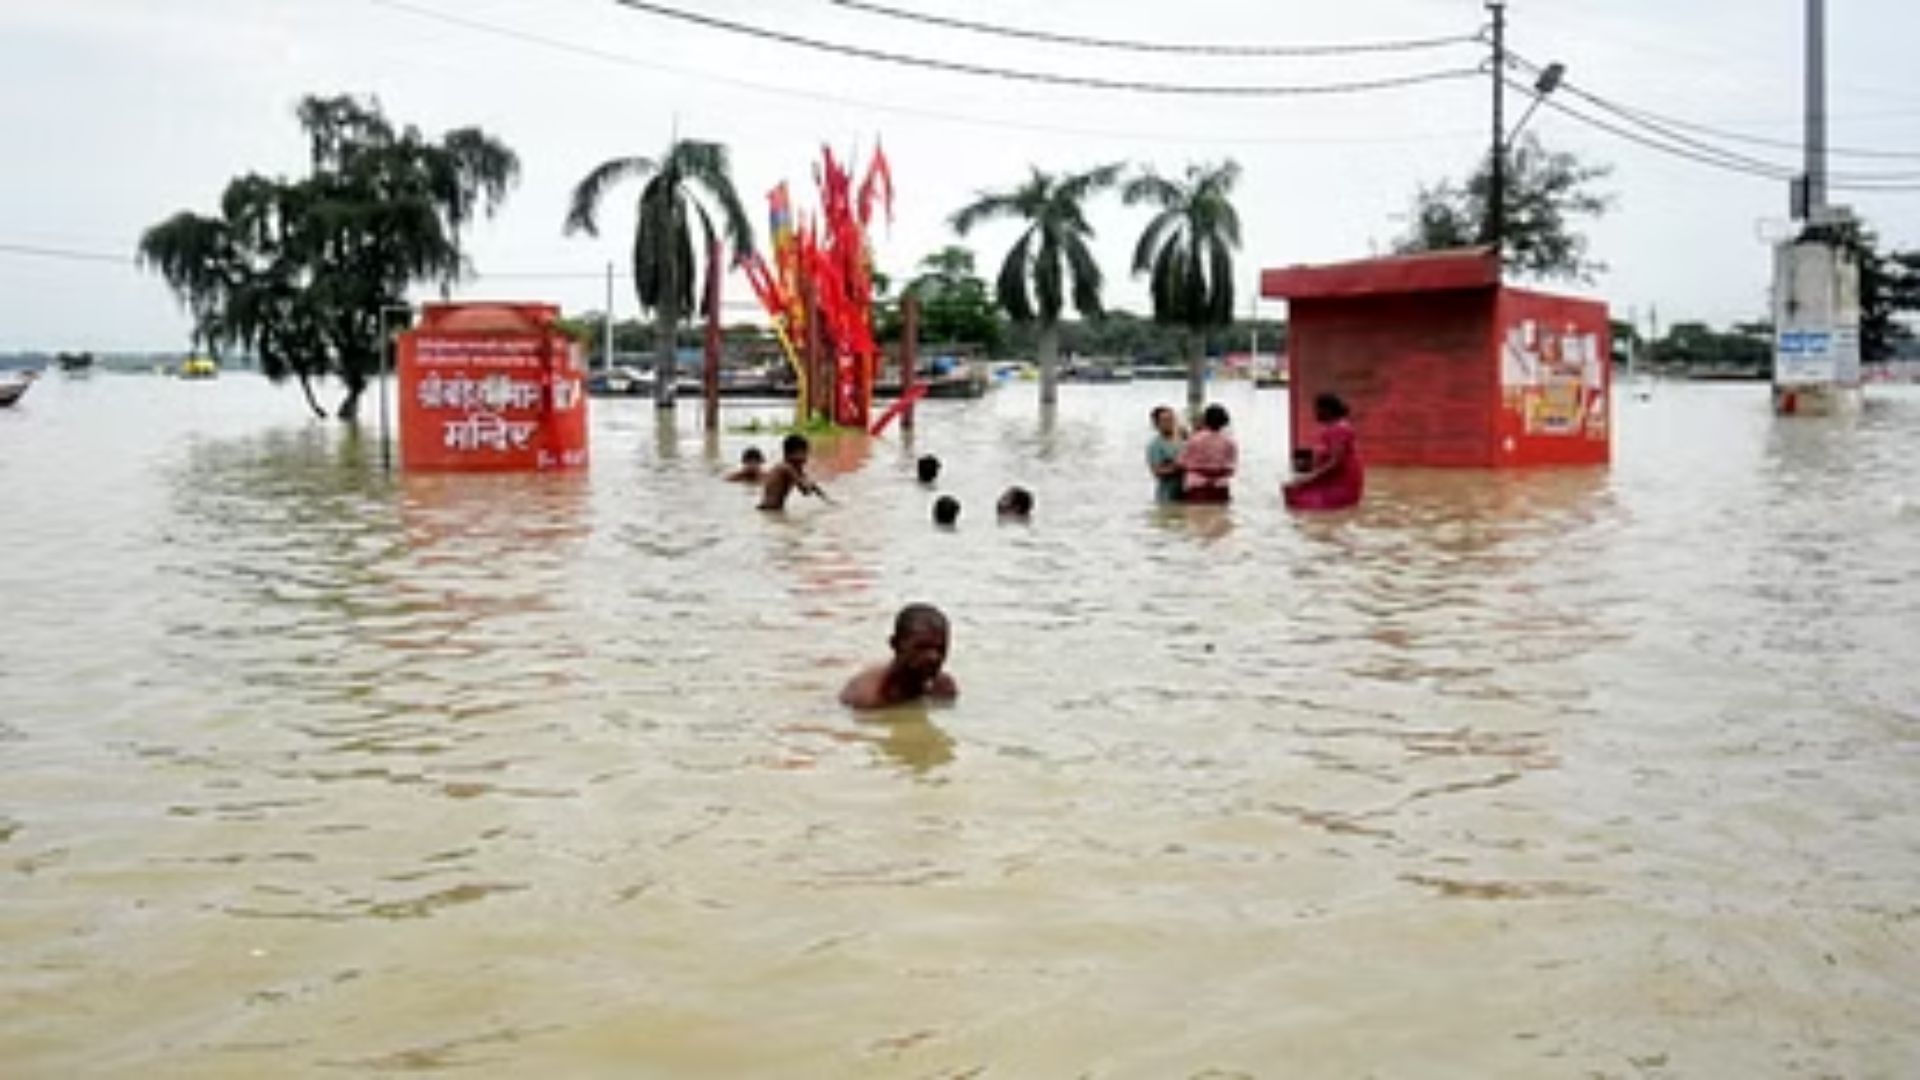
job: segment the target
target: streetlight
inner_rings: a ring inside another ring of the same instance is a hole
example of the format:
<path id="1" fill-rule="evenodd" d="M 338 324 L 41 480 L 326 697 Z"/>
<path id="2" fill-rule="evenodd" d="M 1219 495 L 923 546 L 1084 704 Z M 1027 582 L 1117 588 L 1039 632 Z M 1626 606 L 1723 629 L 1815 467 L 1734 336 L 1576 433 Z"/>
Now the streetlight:
<path id="1" fill-rule="evenodd" d="M 1565 65 L 1559 62 L 1552 62 L 1540 71 L 1534 85 L 1534 98 L 1505 140 L 1506 146 L 1510 148 L 1542 102 L 1562 84 L 1566 71 Z"/>

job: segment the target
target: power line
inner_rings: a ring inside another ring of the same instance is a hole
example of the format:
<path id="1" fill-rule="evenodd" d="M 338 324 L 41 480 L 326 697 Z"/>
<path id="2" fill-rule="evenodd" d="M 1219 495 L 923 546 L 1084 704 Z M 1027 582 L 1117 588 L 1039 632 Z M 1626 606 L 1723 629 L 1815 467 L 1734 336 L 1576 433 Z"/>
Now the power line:
<path id="1" fill-rule="evenodd" d="M 1700 139 L 1563 81 L 1561 89 L 1619 118 L 1660 134 L 1677 143 L 1719 154 L 1731 159 L 1764 168 L 1795 170 L 1795 166 L 1753 157 Z M 1894 182 L 1911 182 L 1920 179 L 1920 171 L 1866 173 L 1835 171 L 1828 174 L 1829 181 Z"/>
<path id="2" fill-rule="evenodd" d="M 1710 155 L 1723 162 L 1778 179 L 1791 179 L 1798 175 L 1797 166 L 1756 157 L 1702 140 L 1656 122 L 1639 117 L 1628 109 L 1562 81 L 1560 89 L 1624 121 L 1654 134 L 1669 143 L 1705 155 Z M 1895 173 L 1830 173 L 1829 180 L 1838 186 L 1855 190 L 1896 190 L 1920 180 L 1920 172 Z M 1531 90 L 1509 79 L 1508 85 L 1524 91 Z"/>
<path id="3" fill-rule="evenodd" d="M 1122 131 L 1083 128 L 1042 122 L 997 119 L 869 100 L 751 81 L 698 69 L 658 63 L 631 56 L 415 5 L 401 0 L 367 0 L 370 4 L 473 31 L 644 71 L 678 75 L 790 101 L 803 100 L 882 113 L 997 130 L 1018 130 L 1039 134 L 1143 142 L 1219 146 L 1386 145 L 1444 141 L 1479 135 L 1478 131 L 1461 129 L 1388 137 L 1323 137 L 1197 136 L 1190 132 Z"/>
<path id="4" fill-rule="evenodd" d="M 85 251 L 76 249 L 4 242 L 0 242 L 0 253 L 40 258 L 75 261 L 110 263 L 131 267 L 135 261 L 127 255 Z"/>
<path id="5" fill-rule="evenodd" d="M 1663 140 L 1580 111 L 1550 96 L 1544 101 L 1547 107 L 1598 130 L 1649 149 L 1726 171 L 1776 182 L 1791 180 L 1798 174 L 1790 167 L 1741 157 L 1727 157 L 1724 151 L 1703 151 Z M 1832 184 L 1838 189 L 1868 192 L 1897 193 L 1920 192 L 1920 184 L 1850 182 Z M 1523 84 L 1512 82 L 1517 89 L 1527 89 Z"/>
<path id="6" fill-rule="evenodd" d="M 1560 88 L 1622 118 L 1657 130 L 1676 129 L 1709 135 L 1722 140 L 1750 145 L 1798 151 L 1803 146 L 1800 142 L 1745 134 L 1678 118 L 1608 99 L 1574 84 L 1569 80 L 1562 80 Z M 1908 151 L 1828 147 L 1828 153 L 1835 156 L 1897 160 L 1920 160 L 1920 151 Z M 1852 173 L 1854 179 L 1920 179 L 1920 172 L 1894 174 Z M 1540 66 L 1515 54 L 1512 58 L 1517 66 L 1536 74 L 1542 70 Z M 1691 138 L 1676 131 L 1667 131 L 1677 141 Z"/>
<path id="7" fill-rule="evenodd" d="M 640 0 L 612 0 L 616 4 L 640 12 L 716 30 L 802 48 L 892 64 L 958 74 L 1085 89 L 1119 91 L 1163 95 L 1249 97 L 1319 96 L 1387 90 L 1476 76 L 1480 73 L 1471 69 L 1444 69 L 1406 75 L 1355 81 L 1288 85 L 1235 85 L 1179 84 L 1083 76 L 997 67 L 893 52 L 826 40 L 728 20 Z"/>
<path id="8" fill-rule="evenodd" d="M 1147 53 L 1241 57 L 1315 57 L 1426 50 L 1479 41 L 1477 34 L 1389 41 L 1292 45 L 1258 44 L 1172 43 L 1097 37 L 991 24 L 902 9 L 863 0 L 827 0 L 835 6 L 885 18 L 984 35 L 1087 48 Z"/>

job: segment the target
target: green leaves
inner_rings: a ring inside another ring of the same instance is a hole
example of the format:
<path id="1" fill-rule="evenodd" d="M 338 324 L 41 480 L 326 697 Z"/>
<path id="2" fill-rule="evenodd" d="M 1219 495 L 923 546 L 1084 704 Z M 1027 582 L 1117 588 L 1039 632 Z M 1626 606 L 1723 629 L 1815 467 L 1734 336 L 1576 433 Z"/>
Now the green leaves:
<path id="1" fill-rule="evenodd" d="M 632 259 L 637 298 L 644 309 L 661 314 L 671 323 L 694 311 L 700 261 L 713 238 L 722 233 L 736 255 L 753 249 L 753 229 L 731 179 L 729 153 L 723 144 L 682 139 L 672 144 L 661 158 L 626 157 L 610 159 L 588 173 L 574 186 L 563 232 L 597 234 L 599 208 L 608 190 L 626 179 L 645 179 L 637 204 Z M 698 238 L 690 226 L 695 217 L 701 224 Z"/>
<path id="2" fill-rule="evenodd" d="M 1605 265 L 1588 257 L 1588 242 L 1576 222 L 1602 216 L 1614 204 L 1611 196 L 1593 191 L 1591 185 L 1611 174 L 1609 167 L 1586 164 L 1573 154 L 1547 150 L 1531 132 L 1509 149 L 1505 196 L 1504 261 L 1508 271 L 1535 278 L 1589 282 Z M 1488 217 L 1492 184 L 1490 163 L 1482 162 L 1462 185 L 1449 181 L 1420 188 L 1415 196 L 1409 230 L 1394 246 L 1401 254 L 1476 246 L 1490 236 Z"/>
<path id="3" fill-rule="evenodd" d="M 404 303 L 409 287 L 429 282 L 449 283 L 465 272 L 458 244 L 460 231 L 476 214 L 497 210 L 518 176 L 518 160 L 511 150 L 476 127 L 462 128 L 432 143 L 411 127 L 396 129 L 375 103 L 339 96 L 305 98 L 295 112 L 311 148 L 308 174 L 292 179 L 246 174 L 228 183 L 216 217 L 181 212 L 148 230 L 140 242 L 140 260 L 160 274 L 194 317 L 194 341 L 213 351 L 238 347 L 252 352 L 269 378 L 339 376 L 350 389 L 340 414 L 346 419 L 383 354 L 382 312 Z"/>
<path id="4" fill-rule="evenodd" d="M 1095 235 L 1086 218 L 1084 203 L 1094 195 L 1115 185 L 1121 173 L 1121 165 L 1105 165 L 1086 171 L 1058 176 L 1033 168 L 1026 182 L 1009 191 L 981 193 L 975 202 L 954 213 L 950 223 L 961 237 L 982 223 L 998 220 L 1019 220 L 1029 226 L 1003 262 L 996 282 L 995 297 L 1015 322 L 1039 321 L 1043 326 L 1057 325 L 1069 296 L 1082 316 L 1099 316 L 1103 279 L 1087 244 Z"/>
<path id="5" fill-rule="evenodd" d="M 1240 220 L 1229 197 L 1241 174 L 1238 164 L 1229 159 L 1216 166 L 1190 165 L 1181 180 L 1169 180 L 1148 169 L 1128 181 L 1122 192 L 1125 203 L 1159 208 L 1140 236 L 1133 259 L 1134 274 L 1147 274 L 1156 322 L 1201 332 L 1233 322 L 1233 252 L 1241 245 Z"/>

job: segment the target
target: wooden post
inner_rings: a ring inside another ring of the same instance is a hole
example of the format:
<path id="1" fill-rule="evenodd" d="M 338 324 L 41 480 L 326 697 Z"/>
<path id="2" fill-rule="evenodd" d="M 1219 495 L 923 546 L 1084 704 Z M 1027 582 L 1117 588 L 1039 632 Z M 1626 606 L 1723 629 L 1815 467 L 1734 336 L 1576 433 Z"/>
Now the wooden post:
<path id="1" fill-rule="evenodd" d="M 900 393 L 909 403 L 902 409 L 898 421 L 904 431 L 913 430 L 915 409 L 911 403 L 911 394 L 917 374 L 917 345 L 919 306 L 918 295 L 909 289 L 901 301 L 902 326 L 900 363 L 901 368 Z"/>
<path id="2" fill-rule="evenodd" d="M 833 393 L 833 374 L 828 363 L 823 362 L 818 300 L 815 283 L 809 278 L 804 280 L 803 292 L 806 326 L 805 364 L 809 374 L 810 398 L 806 420 L 811 421 L 814 416 L 824 412 L 831 416 Z"/>
<path id="3" fill-rule="evenodd" d="M 705 303 L 707 310 L 703 380 L 706 429 L 711 432 L 718 430 L 720 413 L 719 378 L 721 355 L 721 337 L 720 322 L 722 269 L 721 265 L 722 247 L 716 237 L 708 247 L 708 274 L 705 291 Z"/>

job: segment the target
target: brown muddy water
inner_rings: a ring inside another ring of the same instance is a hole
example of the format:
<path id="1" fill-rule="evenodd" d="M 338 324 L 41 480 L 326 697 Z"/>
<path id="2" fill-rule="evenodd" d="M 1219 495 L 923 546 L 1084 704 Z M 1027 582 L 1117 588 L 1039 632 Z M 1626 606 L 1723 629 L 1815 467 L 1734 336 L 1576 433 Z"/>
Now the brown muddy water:
<path id="1" fill-rule="evenodd" d="M 1514 475 L 1377 472 L 1361 514 L 1299 521 L 1278 509 L 1283 397 L 1228 387 L 1246 469 L 1232 508 L 1156 511 L 1141 461 L 1147 409 L 1179 386 L 1071 387 L 1049 420 L 1026 385 L 924 410 L 917 437 L 822 446 L 817 469 L 838 501 L 768 518 L 715 476 L 753 437 L 705 438 L 690 404 L 667 426 L 642 402 L 596 402 L 591 473 L 576 477 L 385 477 L 374 444 L 303 420 L 296 392 L 237 375 L 204 385 L 107 374 L 44 381 L 0 422 L 0 1065 L 7 1077 L 456 1075 L 679 1077 L 1904 1077 L 1920 1068 L 1920 393 L 1884 390 L 1855 418 L 1775 422 L 1761 386 L 1668 386 L 1620 406 L 1613 468 Z M 864 722 L 832 703 L 842 679 L 882 653 L 891 611 L 922 598 L 952 613 L 959 706 Z M 935 532 L 911 464 L 931 450 L 966 507 L 957 533 Z M 1039 497 L 1031 527 L 996 526 L 992 498 L 1015 481 Z"/>

